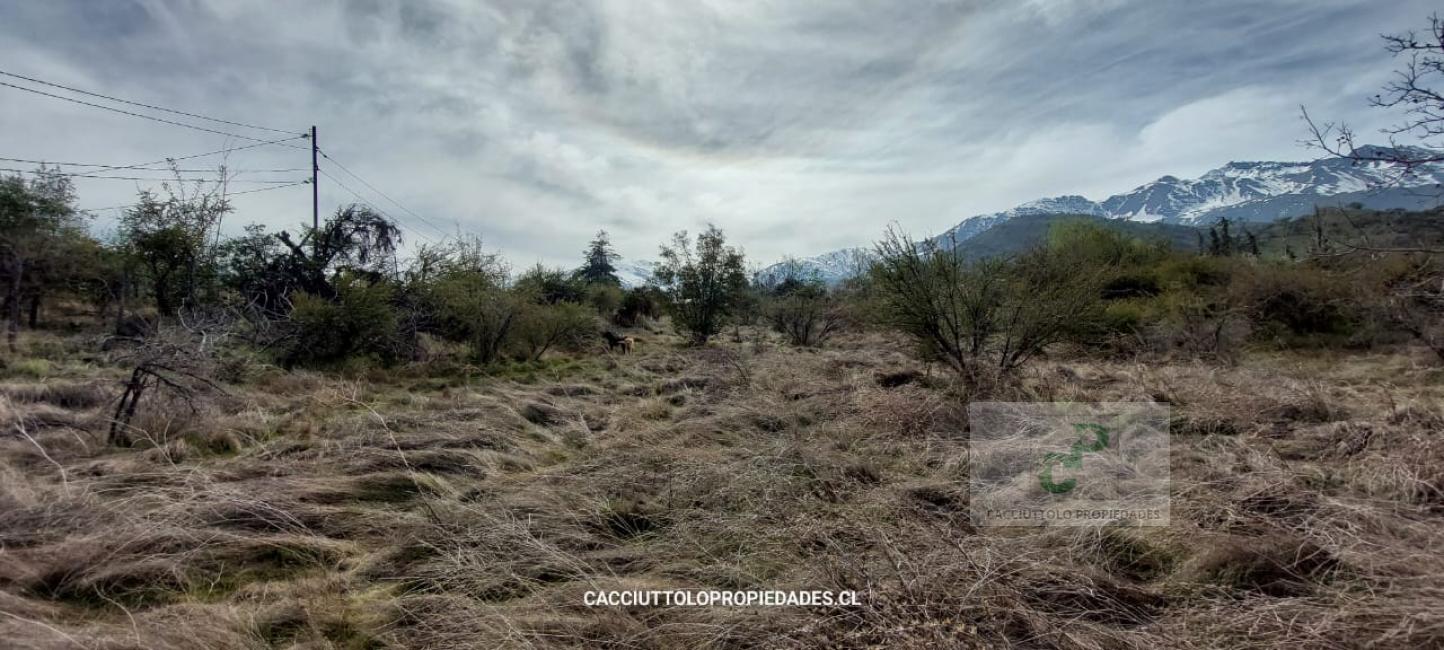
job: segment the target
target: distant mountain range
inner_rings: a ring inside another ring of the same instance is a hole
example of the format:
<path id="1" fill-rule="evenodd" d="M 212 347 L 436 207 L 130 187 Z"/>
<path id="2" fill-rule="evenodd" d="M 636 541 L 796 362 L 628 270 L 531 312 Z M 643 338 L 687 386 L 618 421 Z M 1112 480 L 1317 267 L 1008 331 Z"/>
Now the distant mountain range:
<path id="1" fill-rule="evenodd" d="M 1317 206 L 1341 206 L 1357 203 L 1372 209 L 1426 210 L 1438 206 L 1444 181 L 1444 166 L 1426 169 L 1408 178 L 1399 178 L 1397 168 L 1378 162 L 1356 162 L 1343 158 L 1330 158 L 1307 162 L 1231 162 L 1191 180 L 1167 175 L 1132 190 L 1097 201 L 1075 195 L 1038 199 L 1002 212 L 969 217 L 933 239 L 944 249 L 959 246 L 1018 218 L 1052 215 L 1083 215 L 1138 224 L 1160 224 L 1155 235 L 1178 241 L 1193 237 L 1192 228 L 1213 223 L 1222 218 L 1239 221 L 1268 223 L 1309 213 Z M 797 260 L 804 270 L 831 283 L 853 275 L 856 255 L 867 249 L 849 248 Z M 1036 234 L 1036 226 L 1049 220 L 1030 219 L 1027 226 L 1004 229 L 969 247 L 969 256 L 984 250 L 1014 251 L 1020 242 L 1012 240 L 1026 233 Z M 1369 146 L 1358 150 L 1366 157 L 1390 151 L 1386 148 Z M 780 272 L 780 264 L 764 268 L 763 274 Z"/>

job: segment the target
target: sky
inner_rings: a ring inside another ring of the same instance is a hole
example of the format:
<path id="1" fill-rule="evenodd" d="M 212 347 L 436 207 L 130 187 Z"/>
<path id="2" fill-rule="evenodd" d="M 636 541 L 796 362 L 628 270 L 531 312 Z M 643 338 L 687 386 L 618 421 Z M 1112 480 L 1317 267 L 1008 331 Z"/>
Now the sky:
<path id="1" fill-rule="evenodd" d="M 1399 117 L 1366 105 L 1398 65 L 1384 49 L 1379 35 L 1423 28 L 1434 6 L 1425 0 L 867 0 L 306 0 L 0 0 L 0 70 L 117 97 L 282 131 L 287 135 L 142 111 L 265 141 L 317 127 L 323 158 L 319 194 L 323 215 L 360 196 L 405 224 L 408 242 L 422 243 L 461 233 L 480 236 L 519 268 L 537 263 L 575 267 L 594 232 L 605 228 L 625 259 L 651 260 L 672 232 L 716 224 L 758 264 L 871 243 L 892 221 L 918 236 L 941 232 L 967 217 L 1047 196 L 1079 194 L 1098 200 L 1168 174 L 1189 178 L 1233 160 L 1311 160 L 1299 107 L 1368 135 Z M 124 165 L 254 144 L 253 140 L 189 130 L 0 86 L 0 157 Z M 310 172 L 306 141 L 232 151 L 224 161 L 236 173 L 230 191 L 272 188 Z M 225 227 L 234 232 L 247 222 L 292 229 L 311 218 L 310 187 L 298 186 L 236 196 Z M 155 182 L 78 178 L 80 208 L 122 206 Z M 183 161 L 183 168 L 209 169 L 222 161 L 215 155 Z M 95 228 L 111 228 L 117 210 L 101 210 Z M 3 76 L 0 81 L 76 96 Z"/>

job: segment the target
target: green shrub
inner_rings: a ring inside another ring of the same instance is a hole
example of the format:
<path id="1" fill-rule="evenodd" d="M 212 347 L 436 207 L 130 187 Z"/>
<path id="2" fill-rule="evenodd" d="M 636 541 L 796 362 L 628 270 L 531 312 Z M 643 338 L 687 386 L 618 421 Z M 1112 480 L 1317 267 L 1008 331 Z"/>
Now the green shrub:
<path id="1" fill-rule="evenodd" d="M 1207 287 L 1226 287 L 1230 282 L 1236 262 L 1228 258 L 1193 255 L 1180 255 L 1163 260 L 1158 267 L 1158 281 L 1166 289 L 1177 289 L 1194 290 Z"/>
<path id="2" fill-rule="evenodd" d="M 599 316 L 605 319 L 612 319 L 617 312 L 623 301 L 623 291 L 618 285 L 604 283 L 593 283 L 586 285 L 585 301 L 595 312 Z"/>
<path id="3" fill-rule="evenodd" d="M 626 291 L 622 297 L 620 305 L 613 320 L 618 325 L 624 327 L 635 327 L 649 319 L 654 320 L 662 316 L 662 297 L 657 289 L 653 287 L 637 287 Z"/>
<path id="4" fill-rule="evenodd" d="M 516 292 L 532 302 L 541 304 L 576 303 L 584 301 L 587 295 L 587 285 L 561 269 L 545 267 L 539 264 L 518 277 L 513 287 Z"/>
<path id="5" fill-rule="evenodd" d="M 1098 323 L 1098 331 L 1104 335 L 1131 335 L 1141 332 L 1149 325 L 1157 320 L 1156 302 L 1148 299 L 1129 299 L 1108 302 L 1103 308 Z"/>
<path id="6" fill-rule="evenodd" d="M 1088 219 L 1060 221 L 1051 225 L 1047 234 L 1045 247 L 1055 255 L 1068 258 L 1071 262 L 1092 268 L 1108 268 L 1123 269 L 1151 265 L 1168 255 L 1168 243 L 1147 241 Z"/>
<path id="7" fill-rule="evenodd" d="M 503 288 L 494 276 L 486 273 L 467 271 L 458 271 L 440 278 L 428 287 L 426 300 L 433 330 L 442 338 L 467 345 L 475 361 L 485 364 L 497 361 L 513 332 L 517 319 L 525 305 L 529 304 L 524 295 Z"/>
<path id="8" fill-rule="evenodd" d="M 595 338 L 596 323 L 594 314 L 585 306 L 572 303 L 562 303 L 553 305 L 525 305 L 519 311 L 514 330 L 513 344 L 519 358 L 532 361 L 540 360 L 546 352 L 553 349 L 578 350 L 583 348 L 587 341 Z"/>
<path id="9" fill-rule="evenodd" d="M 373 283 L 357 275 L 342 274 L 335 282 L 338 297 L 332 302 L 311 294 L 297 294 L 293 299 L 292 322 L 296 329 L 295 344 L 285 359 L 286 365 L 332 364 L 360 356 L 371 356 L 384 363 L 391 363 L 397 360 L 402 347 L 398 329 L 397 311 L 393 305 L 394 288 L 386 282 Z"/>
<path id="10" fill-rule="evenodd" d="M 653 277 L 666 299 L 666 305 L 677 331 L 685 335 L 693 345 L 703 345 L 736 316 L 737 307 L 747 290 L 744 256 L 738 249 L 727 245 L 723 232 L 713 225 L 696 238 L 695 247 L 685 232 L 676 233 L 672 245 L 662 248 L 662 261 L 656 268 Z"/>

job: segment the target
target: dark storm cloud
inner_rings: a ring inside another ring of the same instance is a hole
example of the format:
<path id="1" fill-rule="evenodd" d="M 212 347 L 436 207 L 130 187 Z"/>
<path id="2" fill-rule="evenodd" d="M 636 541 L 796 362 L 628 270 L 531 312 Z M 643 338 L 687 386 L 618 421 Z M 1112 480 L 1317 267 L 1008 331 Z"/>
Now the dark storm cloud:
<path id="1" fill-rule="evenodd" d="M 1386 78 L 1391 65 L 1376 35 L 1416 27 L 1432 8 L 1423 1 L 1322 0 L 1273 2 L 1153 0 L 805 1 L 721 2 L 538 0 L 494 1 L 340 0 L 299 3 L 229 0 L 53 0 L 0 4 L 0 67 L 115 95 L 298 131 L 317 123 L 322 145 L 343 163 L 445 230 L 479 231 L 518 262 L 569 262 L 594 229 L 608 227 L 628 257 L 651 257 L 667 232 L 715 221 L 763 260 L 867 242 L 891 219 L 919 232 L 943 229 L 963 217 L 1045 195 L 1120 191 L 1166 173 L 1193 175 L 1231 159 L 1301 158 L 1298 104 L 1370 127 L 1382 123 L 1362 102 Z M 218 148 L 220 139 L 2 90 L 0 155 L 130 163 Z M 286 226 L 309 217 L 303 189 L 237 197 L 238 219 Z M 236 154 L 232 167 L 305 166 L 305 152 L 252 150 Z M 94 180 L 80 185 L 83 203 L 108 206 L 133 196 L 135 187 Z M 323 201 L 330 206 L 352 197 L 323 177 Z M 440 234 L 415 222 L 411 239 Z M 376 196 L 376 203 L 401 218 L 409 215 Z"/>

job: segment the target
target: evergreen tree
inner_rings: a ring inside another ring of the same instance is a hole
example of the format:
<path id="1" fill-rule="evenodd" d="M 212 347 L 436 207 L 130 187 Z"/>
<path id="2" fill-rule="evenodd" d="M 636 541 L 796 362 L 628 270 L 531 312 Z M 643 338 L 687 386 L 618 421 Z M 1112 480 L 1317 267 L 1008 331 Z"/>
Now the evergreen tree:
<path id="1" fill-rule="evenodd" d="M 600 230 L 584 252 L 585 260 L 583 265 L 576 273 L 576 277 L 586 283 L 591 284 L 597 283 L 615 285 L 620 285 L 620 280 L 616 274 L 614 262 L 619 257 L 612 248 L 606 230 Z"/>

